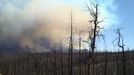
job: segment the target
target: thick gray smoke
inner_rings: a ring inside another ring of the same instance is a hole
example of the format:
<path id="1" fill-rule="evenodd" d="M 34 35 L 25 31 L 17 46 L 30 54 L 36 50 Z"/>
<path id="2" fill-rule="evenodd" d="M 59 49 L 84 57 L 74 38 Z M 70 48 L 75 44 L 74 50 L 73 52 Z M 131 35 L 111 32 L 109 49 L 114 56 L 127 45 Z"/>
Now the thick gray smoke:
<path id="1" fill-rule="evenodd" d="M 56 44 L 58 44 L 60 39 L 58 38 L 62 37 L 61 40 L 64 41 L 69 37 L 70 31 L 70 9 L 71 7 L 67 5 L 64 5 L 59 3 L 54 0 L 51 1 L 47 0 L 1 0 L 0 5 L 0 46 L 1 50 L 14 50 L 14 49 L 18 51 L 19 50 L 33 51 L 38 50 L 38 52 L 43 51 L 49 51 L 49 49 L 53 47 Z M 88 14 L 82 11 L 78 8 L 77 7 L 73 7 L 73 14 L 74 26 L 77 30 L 87 28 L 88 24 Z M 65 47 L 67 44 L 67 42 L 65 42 L 64 45 Z"/>

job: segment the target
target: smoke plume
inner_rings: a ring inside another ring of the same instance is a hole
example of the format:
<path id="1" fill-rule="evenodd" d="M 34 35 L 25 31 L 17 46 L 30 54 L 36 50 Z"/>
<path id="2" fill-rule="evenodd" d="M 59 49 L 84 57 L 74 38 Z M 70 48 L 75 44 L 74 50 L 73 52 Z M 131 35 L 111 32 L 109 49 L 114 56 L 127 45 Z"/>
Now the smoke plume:
<path id="1" fill-rule="evenodd" d="M 88 27 L 88 15 L 85 11 L 81 11 L 81 9 L 74 6 L 74 7 L 69 6 L 59 2 L 54 0 L 48 1 L 50 0 L 21 0 L 17 2 L 15 1 L 17 0 L 2 0 L 0 6 L 0 40 L 2 41 L 4 41 L 0 43 L 5 45 L 5 40 L 10 46 L 15 45 L 9 42 L 15 42 L 20 45 L 18 46 L 21 48 L 28 49 L 34 51 L 34 50 L 36 47 L 38 51 L 47 51 L 54 46 L 54 45 L 59 43 L 60 38 L 64 43 L 65 45 L 63 46 L 66 46 L 68 38 L 70 34 L 70 21 L 71 7 L 73 10 L 73 23 L 75 31 L 83 30 Z M 13 40 L 11 41 L 6 41 L 8 40 Z"/>

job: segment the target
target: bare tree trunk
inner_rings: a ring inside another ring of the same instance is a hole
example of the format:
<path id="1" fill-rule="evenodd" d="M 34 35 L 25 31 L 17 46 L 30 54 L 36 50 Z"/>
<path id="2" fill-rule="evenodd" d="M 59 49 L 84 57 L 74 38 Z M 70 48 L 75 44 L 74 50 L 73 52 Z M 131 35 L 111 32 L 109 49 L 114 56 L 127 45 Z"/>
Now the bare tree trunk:
<path id="1" fill-rule="evenodd" d="M 119 60 L 118 55 L 119 57 L 119 50 L 116 55 L 116 61 L 117 71 L 117 75 L 119 75 L 120 68 L 119 67 Z"/>
<path id="2" fill-rule="evenodd" d="M 70 71 L 70 43 L 69 41 L 69 45 L 68 56 L 68 75 L 69 75 Z"/>
<path id="3" fill-rule="evenodd" d="M 57 69 L 56 56 L 56 46 L 54 49 L 54 75 L 57 75 Z"/>
<path id="4" fill-rule="evenodd" d="M 130 67 L 131 63 L 130 65 L 131 58 L 130 60 L 131 54 L 129 50 L 128 48 L 128 62 L 127 60 L 128 64 L 128 75 L 132 75 L 131 74 L 130 68 L 131 69 Z"/>
<path id="5" fill-rule="evenodd" d="M 122 59 L 123 63 L 123 75 L 126 75 L 126 60 L 125 55 L 124 46 L 122 47 L 123 57 L 123 61 Z"/>
<path id="6" fill-rule="evenodd" d="M 89 61 L 88 66 L 88 75 L 91 75 L 91 65 Z"/>
<path id="7" fill-rule="evenodd" d="M 81 72 L 81 32 L 79 32 L 79 75 L 83 74 Z"/>
<path id="8" fill-rule="evenodd" d="M 63 52 L 61 39 L 60 40 L 60 45 L 61 55 L 60 59 L 61 63 L 61 75 L 63 75 L 64 74 L 63 69 Z"/>
<path id="9" fill-rule="evenodd" d="M 107 69 L 108 59 L 108 55 L 107 57 L 108 53 L 106 51 L 105 54 L 105 66 L 104 71 L 104 75 L 107 75 Z"/>
<path id="10" fill-rule="evenodd" d="M 72 13 L 72 9 L 71 12 L 71 33 L 70 38 L 69 51 L 69 75 L 73 75 L 73 24 Z"/>

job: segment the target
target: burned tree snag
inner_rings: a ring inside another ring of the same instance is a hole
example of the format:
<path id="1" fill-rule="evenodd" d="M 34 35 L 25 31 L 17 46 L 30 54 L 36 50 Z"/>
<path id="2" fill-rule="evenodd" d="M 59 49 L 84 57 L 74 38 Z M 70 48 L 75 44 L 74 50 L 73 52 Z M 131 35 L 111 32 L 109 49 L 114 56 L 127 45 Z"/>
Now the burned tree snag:
<path id="1" fill-rule="evenodd" d="M 117 40 L 118 46 L 122 51 L 122 62 L 123 66 L 122 64 L 123 71 L 123 75 L 126 75 L 126 60 L 124 48 L 125 44 L 124 46 L 124 41 L 123 36 L 120 31 L 122 29 L 118 28 L 116 31 L 117 36 L 118 34 Z"/>
<path id="2" fill-rule="evenodd" d="M 68 62 L 69 71 L 69 75 L 73 75 L 73 22 L 72 9 L 71 11 L 71 23 L 70 21 L 71 24 L 70 29 L 71 27 L 70 32 L 70 38 L 69 45 L 69 49 Z"/>
<path id="3" fill-rule="evenodd" d="M 79 32 L 79 75 L 83 74 L 80 72 L 82 72 L 81 69 L 81 32 Z"/>
<path id="4" fill-rule="evenodd" d="M 98 7 L 99 7 L 97 3 L 91 3 L 94 5 L 92 6 L 91 7 L 87 5 L 88 9 L 89 12 L 92 18 L 89 22 L 90 22 L 91 25 L 92 23 L 92 27 L 89 31 L 91 32 L 88 32 L 92 34 L 90 35 L 89 36 L 90 45 L 89 45 L 91 49 L 91 55 L 89 56 L 92 56 L 88 58 L 91 58 L 91 62 L 89 62 L 89 66 L 92 68 L 88 70 L 90 71 L 88 72 L 91 72 L 90 70 L 92 70 L 92 72 L 91 74 L 94 75 L 96 75 L 95 68 L 95 62 L 96 58 L 95 54 L 96 44 L 96 37 L 101 35 L 99 33 L 102 28 L 98 25 L 102 22 L 103 22 L 103 20 L 101 21 L 98 20 L 99 15 L 99 11 Z"/>

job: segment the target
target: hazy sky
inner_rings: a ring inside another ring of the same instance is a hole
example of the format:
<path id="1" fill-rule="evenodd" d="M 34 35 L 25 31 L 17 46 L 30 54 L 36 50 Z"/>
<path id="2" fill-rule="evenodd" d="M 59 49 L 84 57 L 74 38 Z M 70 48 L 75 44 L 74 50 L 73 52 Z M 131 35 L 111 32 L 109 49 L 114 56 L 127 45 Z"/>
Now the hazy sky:
<path id="1" fill-rule="evenodd" d="M 87 28 L 89 24 L 88 21 L 90 18 L 87 11 L 84 10 L 87 10 L 86 4 L 88 3 L 90 5 L 89 1 L 87 0 L 1 0 L 0 3 L 0 27 L 1 34 L 7 37 L 12 36 L 22 37 L 22 35 L 28 38 L 27 40 L 34 37 L 39 37 L 44 36 L 48 38 L 53 41 L 58 42 L 59 37 L 57 37 L 57 35 L 62 35 L 63 38 L 67 37 L 68 35 L 69 26 L 68 26 L 70 22 L 69 20 L 70 14 L 70 10 L 72 7 L 74 18 L 73 16 L 74 22 L 74 27 L 78 30 Z M 134 43 L 133 45 L 134 40 L 133 38 L 134 36 L 133 31 L 134 33 L 133 24 L 132 26 L 134 19 L 133 13 L 134 13 L 133 9 L 134 5 L 133 6 L 133 1 L 127 0 L 97 0 L 100 6 L 100 18 L 98 19 L 104 19 L 104 22 L 100 25 L 104 26 L 103 34 L 105 35 L 108 48 L 113 49 L 112 42 L 116 37 L 114 30 L 121 27 L 122 28 L 123 26 L 122 34 L 123 32 L 126 48 L 133 48 Z M 98 45 L 98 49 L 99 48 L 103 49 L 103 47 L 99 47 L 102 45 Z M 63 32 L 59 34 L 58 34 L 59 32 Z M 100 42 L 99 39 L 98 42 Z"/>
<path id="2" fill-rule="evenodd" d="M 106 30 L 105 29 L 105 33 L 107 37 L 107 42 L 111 42 L 109 38 L 115 38 L 115 34 L 113 34 L 113 29 L 114 31 L 117 27 L 121 28 L 125 28 L 122 30 L 121 30 L 124 37 L 124 38 L 126 49 L 128 48 L 133 49 L 134 47 L 134 43 L 133 45 L 134 39 L 133 40 L 134 34 L 133 35 L 134 30 L 133 27 L 134 29 L 133 21 L 134 23 L 134 17 L 133 12 L 134 14 L 133 8 L 134 10 L 133 6 L 134 7 L 133 3 L 134 1 L 128 0 L 115 0 L 115 1 L 117 8 L 116 12 L 116 16 L 118 16 L 119 20 L 119 24 L 115 25 L 111 25 L 113 26 L 111 27 Z M 112 34 L 110 35 L 107 34 Z"/>

